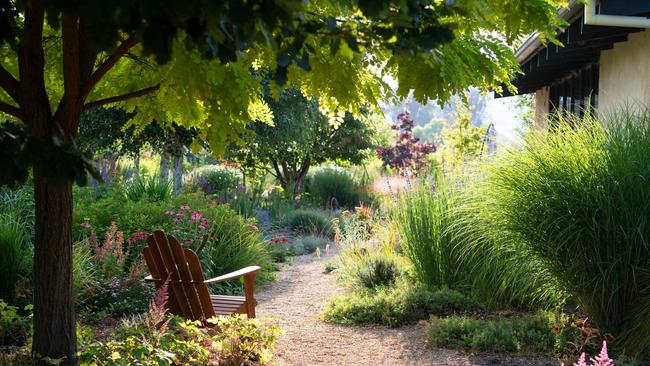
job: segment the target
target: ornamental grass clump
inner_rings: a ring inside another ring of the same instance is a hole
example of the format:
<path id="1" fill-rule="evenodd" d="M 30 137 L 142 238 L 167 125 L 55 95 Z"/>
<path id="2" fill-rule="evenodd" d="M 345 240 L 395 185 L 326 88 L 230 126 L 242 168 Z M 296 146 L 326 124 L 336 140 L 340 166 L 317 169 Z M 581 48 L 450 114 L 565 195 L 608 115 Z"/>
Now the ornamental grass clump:
<path id="1" fill-rule="evenodd" d="M 423 183 L 401 197 L 397 207 L 394 219 L 398 222 L 399 231 L 401 239 L 400 245 L 404 253 L 413 265 L 417 279 L 431 289 L 442 287 L 454 287 L 463 282 L 463 272 L 460 266 L 460 259 L 451 234 L 447 229 L 451 226 L 452 217 L 450 211 L 454 203 L 451 188 L 441 184 L 431 184 Z"/>
<path id="2" fill-rule="evenodd" d="M 542 308 L 551 309 L 564 302 L 567 295 L 560 287 L 555 277 L 549 272 L 545 262 L 534 253 L 521 236 L 507 229 L 499 215 L 494 212 L 495 205 L 494 200 L 500 199 L 491 192 L 493 188 L 490 181 L 480 177 L 469 177 L 455 183 L 460 187 L 456 192 L 455 203 L 447 229 L 447 233 L 453 240 L 453 246 L 460 260 L 461 266 L 467 274 L 465 278 L 473 295 L 487 305 L 494 307 L 512 307 L 531 310 Z"/>
<path id="3" fill-rule="evenodd" d="M 487 193 L 492 204 L 491 212 L 507 231 L 521 238 L 532 257 L 538 258 L 553 276 L 597 326 L 617 337 L 613 345 L 619 351 L 634 357 L 644 351 L 650 343 L 650 318 L 647 310 L 650 306 L 650 189 L 648 182 L 650 175 L 650 109 L 627 109 L 598 121 L 588 116 L 582 120 L 556 119 L 549 133 L 535 132 L 526 136 L 520 149 L 511 150 L 493 165 L 489 172 L 490 189 Z"/>
<path id="4" fill-rule="evenodd" d="M 356 190 L 356 184 L 352 176 L 345 169 L 334 166 L 328 166 L 316 170 L 309 179 L 308 187 L 309 191 L 317 202 L 324 207 L 352 207 L 359 203 L 359 194 Z"/>

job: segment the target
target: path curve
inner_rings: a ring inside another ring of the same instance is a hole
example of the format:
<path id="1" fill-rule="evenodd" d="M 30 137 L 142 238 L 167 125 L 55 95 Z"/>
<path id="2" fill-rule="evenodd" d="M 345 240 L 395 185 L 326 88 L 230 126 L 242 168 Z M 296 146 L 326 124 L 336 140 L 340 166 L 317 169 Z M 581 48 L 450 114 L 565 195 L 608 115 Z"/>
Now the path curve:
<path id="1" fill-rule="evenodd" d="M 422 325 L 412 325 L 393 328 L 382 326 L 350 326 L 325 323 L 318 317 L 333 294 L 342 293 L 346 290 L 335 283 L 335 274 L 324 274 L 324 264 L 333 260 L 334 255 L 319 257 L 311 255 L 294 257 L 293 262 L 280 272 L 277 280 L 255 295 L 258 301 L 257 314 L 258 318 L 276 318 L 285 333 L 278 341 L 277 353 L 281 364 L 286 366 L 319 365 L 431 365 L 468 366 L 473 365 L 556 366 L 560 363 L 547 359 L 514 358 L 495 355 L 484 355 L 476 356 L 445 349 L 433 349 L 427 346 L 425 332 Z"/>

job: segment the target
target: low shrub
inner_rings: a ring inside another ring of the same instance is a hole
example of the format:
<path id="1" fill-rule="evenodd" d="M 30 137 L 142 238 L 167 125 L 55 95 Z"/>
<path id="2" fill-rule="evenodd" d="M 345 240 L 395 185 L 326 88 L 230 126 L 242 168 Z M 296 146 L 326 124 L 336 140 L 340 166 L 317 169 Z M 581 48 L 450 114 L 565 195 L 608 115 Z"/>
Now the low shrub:
<path id="1" fill-rule="evenodd" d="M 319 235 L 329 237 L 333 235 L 333 230 L 330 218 L 323 212 L 315 210 L 299 209 L 288 214 L 287 223 L 288 228 L 298 235 Z"/>
<path id="2" fill-rule="evenodd" d="M 201 190 L 207 194 L 215 194 L 233 196 L 236 189 L 239 184 L 241 177 L 241 173 L 237 170 L 228 166 L 220 165 L 209 165 L 195 169 L 191 174 L 191 179 L 193 186 Z"/>
<path id="3" fill-rule="evenodd" d="M 330 240 L 324 237 L 312 235 L 307 236 L 299 237 L 294 240 L 291 244 L 290 248 L 293 254 L 296 255 L 312 254 L 318 249 L 322 250 L 326 248 L 330 244 Z"/>
<path id="4" fill-rule="evenodd" d="M 308 180 L 307 189 L 317 203 L 326 207 L 353 207 L 359 203 L 359 195 L 356 190 L 356 185 L 352 176 L 342 168 L 336 167 L 324 167 L 315 170 Z"/>
<path id="5" fill-rule="evenodd" d="M 324 266 L 324 270 L 326 273 L 330 273 L 340 268 L 340 264 L 335 262 L 326 262 Z"/>
<path id="6" fill-rule="evenodd" d="M 421 285 L 414 285 L 401 281 L 396 287 L 379 287 L 373 290 L 361 289 L 331 299 L 323 313 L 324 320 L 331 322 L 343 324 L 380 324 L 395 327 L 428 318 L 432 314 L 444 315 L 468 311 L 477 307 L 475 302 L 461 293 L 450 289 L 428 290 Z"/>
<path id="7" fill-rule="evenodd" d="M 369 257 L 365 259 L 361 265 L 357 266 L 357 278 L 359 283 L 364 287 L 371 289 L 376 287 L 393 285 L 400 275 L 400 270 L 397 262 L 392 257 Z"/>
<path id="8" fill-rule="evenodd" d="M 73 232 L 77 240 L 89 235 L 90 231 L 95 231 L 99 237 L 103 238 L 106 232 L 110 231 L 113 221 L 124 232 L 129 234 L 140 231 L 152 231 L 166 228 L 170 221 L 164 212 L 173 207 L 175 200 L 151 202 L 145 199 L 137 201 L 126 200 L 118 187 L 111 190 L 105 197 L 95 201 L 75 201 L 73 213 Z"/>
<path id="9" fill-rule="evenodd" d="M 272 363 L 274 346 L 277 336 L 281 335 L 282 331 L 274 324 L 266 324 L 257 319 L 248 319 L 243 315 L 240 314 L 227 317 L 217 317 L 208 321 L 220 330 L 212 339 L 214 346 L 217 351 L 218 365 L 264 365 Z"/>
<path id="10" fill-rule="evenodd" d="M 28 315 L 23 315 L 19 309 L 6 303 L 6 302 L 0 299 L 0 347 L 11 346 L 21 346 L 25 345 L 31 332 L 32 305 L 28 305 L 23 311 Z"/>
<path id="11" fill-rule="evenodd" d="M 292 243 L 292 239 L 288 233 L 281 231 L 267 231 L 265 235 L 267 238 L 266 240 L 268 244 L 267 248 L 272 258 L 275 263 L 283 263 L 287 261 L 290 256 L 295 255 L 291 247 Z"/>
<path id="12" fill-rule="evenodd" d="M 497 318 L 485 320 L 476 319 L 465 316 L 452 316 L 444 318 L 432 317 L 428 329 L 428 338 L 431 345 L 435 347 L 447 347 L 468 349 L 477 352 L 519 352 L 526 353 L 549 352 L 553 351 L 555 340 L 555 334 L 551 331 L 552 323 L 547 314 L 536 314 L 536 315 L 507 318 Z"/>

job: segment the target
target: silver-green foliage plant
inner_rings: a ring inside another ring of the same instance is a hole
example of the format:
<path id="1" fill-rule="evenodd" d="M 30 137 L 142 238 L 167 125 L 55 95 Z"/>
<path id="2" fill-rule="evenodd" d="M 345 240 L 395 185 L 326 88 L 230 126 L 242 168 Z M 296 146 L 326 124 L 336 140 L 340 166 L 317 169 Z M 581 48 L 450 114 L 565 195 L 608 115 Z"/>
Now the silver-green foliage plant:
<path id="1" fill-rule="evenodd" d="M 615 345 L 629 354 L 639 354 L 650 342 L 649 320 L 648 315 L 650 283 L 650 204 L 650 189 L 647 181 L 650 174 L 650 108 L 633 109 L 629 108 L 598 121 L 591 117 L 579 120 L 558 119 L 549 133 L 531 133 L 525 137 L 522 148 L 509 152 L 492 167 L 489 178 L 492 189 L 488 192 L 494 204 L 492 211 L 506 230 L 520 236 L 526 242 L 531 254 L 539 258 L 561 285 L 598 326 L 620 336 Z M 621 333 L 633 327 L 639 330 L 633 332 Z"/>

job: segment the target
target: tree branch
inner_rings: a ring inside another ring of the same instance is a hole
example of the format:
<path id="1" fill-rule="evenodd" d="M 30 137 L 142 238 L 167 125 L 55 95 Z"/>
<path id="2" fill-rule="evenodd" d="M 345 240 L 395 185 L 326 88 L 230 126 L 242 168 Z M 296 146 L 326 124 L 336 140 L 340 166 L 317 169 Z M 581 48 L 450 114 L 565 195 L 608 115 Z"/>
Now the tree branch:
<path id="1" fill-rule="evenodd" d="M 20 105 L 21 101 L 20 82 L 0 64 L 0 87 L 5 90 L 10 97 Z"/>
<path id="2" fill-rule="evenodd" d="M 43 47 L 43 30 L 45 19 L 45 13 L 41 0 L 26 1 L 27 7 L 25 11 L 24 34 L 18 48 L 19 74 L 22 102 L 21 107 L 24 114 L 24 121 L 33 133 L 40 136 L 50 133 L 50 121 L 52 113 L 45 83 L 45 57 Z"/>
<path id="3" fill-rule="evenodd" d="M 127 51 L 133 47 L 138 43 L 136 39 L 132 36 L 121 43 L 118 47 L 95 71 L 91 76 L 88 82 L 84 87 L 82 92 L 82 96 L 86 97 L 91 92 L 94 87 L 101 79 L 118 61 Z"/>
<path id="4" fill-rule="evenodd" d="M 0 101 L 0 111 L 6 113 L 15 117 L 21 120 L 24 120 L 24 115 L 23 115 L 21 110 L 18 108 L 9 104 Z"/>
<path id="5" fill-rule="evenodd" d="M 63 127 L 66 135 L 74 135 L 78 126 L 77 119 L 71 117 L 79 114 L 83 105 L 83 101 L 80 97 L 81 87 L 80 62 L 79 53 L 79 36 L 78 19 L 69 15 L 63 15 L 62 24 L 62 45 L 63 69 L 64 93 L 53 116 L 54 121 Z"/>
<path id="6" fill-rule="evenodd" d="M 308 171 L 310 167 L 311 163 L 310 159 L 306 159 L 303 163 L 298 173 L 298 177 L 301 179 L 305 176 Z"/>
<path id="7" fill-rule="evenodd" d="M 286 179 L 283 177 L 282 173 L 279 168 L 278 163 L 272 158 L 270 158 L 271 164 L 277 175 L 274 176 L 280 181 L 280 182 L 284 189 L 286 187 L 288 183 Z"/>
<path id="8" fill-rule="evenodd" d="M 96 108 L 108 104 L 123 101 L 134 98 L 153 93 L 160 89 L 161 84 L 160 83 L 153 86 L 132 92 L 117 96 L 102 99 L 91 102 L 85 104 L 83 108 L 84 110 Z"/>
<path id="9" fill-rule="evenodd" d="M 88 84 L 92 75 L 96 59 L 98 55 L 98 51 L 93 47 L 92 47 L 88 38 L 87 30 L 82 19 L 79 22 L 79 51 L 80 69 L 82 92 L 84 91 L 84 86 Z"/>

